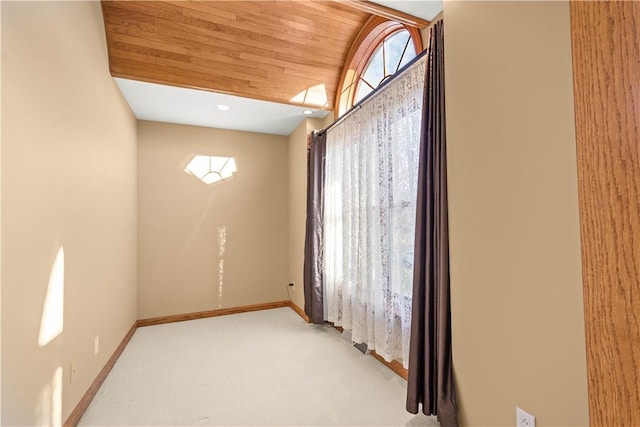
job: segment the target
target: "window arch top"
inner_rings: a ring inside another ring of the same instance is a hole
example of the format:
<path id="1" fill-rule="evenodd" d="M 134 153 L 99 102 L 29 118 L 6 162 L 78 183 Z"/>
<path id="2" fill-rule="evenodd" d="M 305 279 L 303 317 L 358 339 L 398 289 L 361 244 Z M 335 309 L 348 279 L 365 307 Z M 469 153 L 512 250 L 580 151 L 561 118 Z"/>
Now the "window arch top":
<path id="1" fill-rule="evenodd" d="M 340 81 L 335 108 L 338 117 L 347 112 L 350 108 L 368 95 L 384 81 L 413 59 L 423 48 L 419 30 L 396 22 L 373 16 L 365 25 L 356 39 L 347 57 Z"/>

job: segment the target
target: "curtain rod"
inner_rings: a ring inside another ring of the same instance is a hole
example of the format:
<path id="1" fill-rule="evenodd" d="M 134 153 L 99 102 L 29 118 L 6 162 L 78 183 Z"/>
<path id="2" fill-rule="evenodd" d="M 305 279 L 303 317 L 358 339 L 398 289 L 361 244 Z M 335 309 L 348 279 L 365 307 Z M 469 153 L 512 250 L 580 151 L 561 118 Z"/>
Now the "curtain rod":
<path id="1" fill-rule="evenodd" d="M 336 121 L 325 128 L 314 132 L 318 134 L 322 134 L 341 122 L 354 112 L 361 108 L 363 104 L 378 93 L 382 89 L 398 77 L 427 54 L 428 49 L 425 49 L 419 54 L 387 79 L 382 81 L 380 85 L 374 89 L 374 90 L 353 106 L 345 113 L 336 120 Z"/>

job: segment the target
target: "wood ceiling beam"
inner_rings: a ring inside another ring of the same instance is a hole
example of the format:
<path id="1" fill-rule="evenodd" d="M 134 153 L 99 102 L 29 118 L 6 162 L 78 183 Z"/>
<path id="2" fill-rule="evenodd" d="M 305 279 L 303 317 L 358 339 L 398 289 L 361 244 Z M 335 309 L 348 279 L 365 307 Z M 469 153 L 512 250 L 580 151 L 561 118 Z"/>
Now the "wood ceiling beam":
<path id="1" fill-rule="evenodd" d="M 429 21 L 394 9 L 366 0 L 333 0 L 358 10 L 388 19 L 397 21 L 406 25 L 418 28 L 426 28 L 430 23 Z"/>

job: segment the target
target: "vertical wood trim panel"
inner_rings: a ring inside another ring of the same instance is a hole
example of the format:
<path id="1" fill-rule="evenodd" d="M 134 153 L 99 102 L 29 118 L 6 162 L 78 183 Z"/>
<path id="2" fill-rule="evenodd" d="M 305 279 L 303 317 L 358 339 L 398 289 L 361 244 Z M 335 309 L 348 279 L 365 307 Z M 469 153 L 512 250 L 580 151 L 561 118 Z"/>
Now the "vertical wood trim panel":
<path id="1" fill-rule="evenodd" d="M 571 24 L 573 57 L 580 214 L 590 422 L 592 426 L 640 425 L 640 134 L 639 130 L 640 56 L 640 2 L 597 2 L 571 1 Z"/>

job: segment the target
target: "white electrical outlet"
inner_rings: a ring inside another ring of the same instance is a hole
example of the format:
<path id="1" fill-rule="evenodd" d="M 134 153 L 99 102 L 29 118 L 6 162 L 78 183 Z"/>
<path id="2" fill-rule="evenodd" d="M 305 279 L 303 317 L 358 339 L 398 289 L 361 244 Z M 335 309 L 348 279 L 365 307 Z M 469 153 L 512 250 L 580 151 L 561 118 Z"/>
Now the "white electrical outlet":
<path id="1" fill-rule="evenodd" d="M 515 425 L 518 427 L 535 427 L 535 417 L 518 407 L 516 407 L 517 424 Z"/>
<path id="2" fill-rule="evenodd" d="M 94 355 L 97 355 L 99 352 L 99 336 L 96 336 L 94 340 Z"/>

